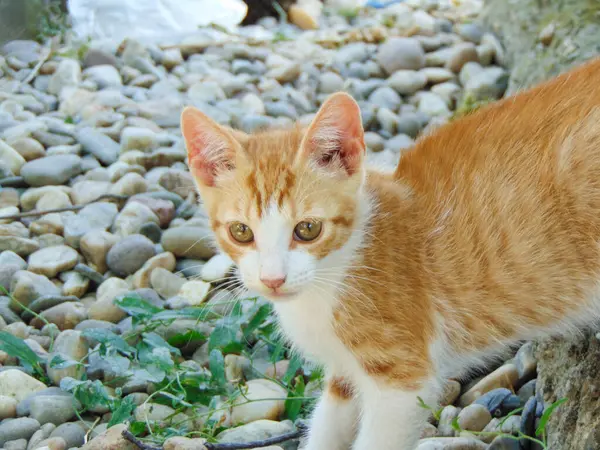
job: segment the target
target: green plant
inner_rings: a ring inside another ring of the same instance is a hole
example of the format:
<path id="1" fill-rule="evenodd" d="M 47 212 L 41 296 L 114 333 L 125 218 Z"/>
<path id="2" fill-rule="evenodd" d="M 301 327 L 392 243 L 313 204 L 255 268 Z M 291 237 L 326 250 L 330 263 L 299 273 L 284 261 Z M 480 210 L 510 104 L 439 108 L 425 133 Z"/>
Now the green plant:
<path id="1" fill-rule="evenodd" d="M 516 435 L 503 432 L 476 432 L 467 430 L 463 430 L 458 422 L 458 417 L 455 417 L 452 423 L 452 428 L 459 433 L 464 431 L 477 436 L 500 436 L 517 441 L 526 440 L 536 443 L 543 449 L 548 450 L 546 435 L 546 431 L 547 423 L 557 407 L 567 401 L 567 399 L 563 398 L 550 405 L 544 412 L 540 419 L 538 427 L 535 432 L 535 436 L 530 436 L 518 431 Z M 510 413 L 498 424 L 497 428 L 500 429 L 505 422 L 512 416 L 521 413 L 523 408 L 519 408 Z"/>
<path id="2" fill-rule="evenodd" d="M 474 96 L 469 94 L 465 94 L 458 103 L 456 109 L 451 118 L 451 120 L 455 120 L 459 118 L 470 114 L 476 111 L 480 108 L 489 104 L 495 101 L 494 99 L 490 98 L 482 99 L 478 99 Z"/>
<path id="3" fill-rule="evenodd" d="M 90 351 L 79 361 L 55 355 L 48 363 L 49 368 L 63 369 L 76 366 L 84 369 L 102 370 L 104 381 L 87 378 L 88 370 L 82 370 L 79 379 L 68 377 L 61 379 L 61 389 L 72 393 L 77 416 L 102 410 L 111 412 L 110 424 L 128 422 L 130 432 L 144 441 L 158 445 L 171 436 L 200 436 L 212 441 L 223 428 L 222 415 L 234 405 L 259 401 L 247 397 L 245 385 L 227 380 L 224 357 L 229 353 L 247 356 L 253 371 L 255 354 L 268 354 L 268 362 L 274 364 L 287 357 L 290 361 L 288 369 L 280 380 L 269 378 L 287 391 L 284 417 L 292 420 L 307 415 L 315 398 L 306 396 L 306 383 L 323 379 L 321 371 L 304 369 L 302 360 L 280 340 L 270 304 L 256 299 L 218 303 L 175 310 L 159 308 L 137 297 L 126 296 L 115 299 L 115 304 L 131 316 L 132 330 L 120 335 L 106 329 L 85 329 L 82 334 L 90 344 Z M 144 403 L 166 405 L 173 409 L 173 414 L 160 423 L 148 420 L 138 421 L 134 415 L 136 406 L 131 398 L 123 393 L 123 385 L 149 382 L 151 393 Z M 42 360 L 20 339 L 6 333 L 0 333 L 0 348 L 12 356 L 18 357 L 24 367 L 48 383 Z M 184 360 L 180 349 L 193 342 L 206 342 L 209 352 L 208 369 Z M 213 329 L 209 336 L 194 327 L 175 335 L 160 334 L 174 322 L 182 319 L 193 320 L 196 324 L 209 322 Z M 229 306 L 229 314 L 218 314 L 213 306 Z"/>

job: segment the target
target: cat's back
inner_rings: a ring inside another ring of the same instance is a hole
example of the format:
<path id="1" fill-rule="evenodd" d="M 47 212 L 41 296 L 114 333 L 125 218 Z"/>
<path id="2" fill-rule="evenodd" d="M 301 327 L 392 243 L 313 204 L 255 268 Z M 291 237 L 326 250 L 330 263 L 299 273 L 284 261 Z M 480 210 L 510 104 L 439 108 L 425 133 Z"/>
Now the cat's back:
<path id="1" fill-rule="evenodd" d="M 596 294 L 600 269 L 600 59 L 587 64 L 526 92 L 511 97 L 451 123 L 424 139 L 403 156 L 394 175 L 396 182 L 410 192 L 403 208 L 412 215 L 398 221 L 411 223 L 418 232 L 412 240 L 412 259 L 403 258 L 402 265 L 412 264 L 430 298 L 441 299 L 437 307 L 479 309 L 477 323 L 488 325 L 509 314 L 518 314 L 532 328 L 547 322 Z M 515 333 L 512 322 L 497 329 L 499 337 Z M 537 302 L 528 303 L 523 300 L 536 298 Z"/>

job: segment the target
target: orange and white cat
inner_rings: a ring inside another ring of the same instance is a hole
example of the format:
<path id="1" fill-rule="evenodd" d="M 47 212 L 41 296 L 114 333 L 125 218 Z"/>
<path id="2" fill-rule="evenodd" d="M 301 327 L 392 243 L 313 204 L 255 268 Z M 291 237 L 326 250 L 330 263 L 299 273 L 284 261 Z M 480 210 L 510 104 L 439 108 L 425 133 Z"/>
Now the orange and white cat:
<path id="1" fill-rule="evenodd" d="M 367 171 L 360 109 L 351 97 L 342 93 L 334 94 L 324 103 L 310 126 L 249 135 L 220 126 L 199 111 L 188 107 L 182 114 L 182 126 L 190 164 L 220 249 L 234 259 L 245 286 L 271 300 L 286 335 L 301 353 L 325 366 L 328 385 L 315 410 L 306 446 L 306 450 L 414 450 L 428 412 L 418 406 L 417 395 L 433 406 L 447 378 L 459 375 L 512 342 L 567 331 L 600 317 L 600 61 L 594 61 L 534 89 L 499 102 L 440 128 L 403 155 L 394 174 Z"/>

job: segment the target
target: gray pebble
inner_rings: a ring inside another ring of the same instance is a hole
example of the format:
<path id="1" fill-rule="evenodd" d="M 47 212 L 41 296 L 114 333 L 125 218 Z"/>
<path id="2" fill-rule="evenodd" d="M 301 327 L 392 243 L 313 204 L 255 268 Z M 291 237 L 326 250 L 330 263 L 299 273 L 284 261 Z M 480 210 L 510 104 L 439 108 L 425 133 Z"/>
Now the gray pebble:
<path id="1" fill-rule="evenodd" d="M 4 445 L 5 442 L 23 439 L 29 439 L 41 426 L 37 420 L 31 418 L 23 417 L 22 418 L 12 419 L 7 419 L 0 423 L 0 445 Z"/>
<path id="2" fill-rule="evenodd" d="M 54 156 L 48 156 L 28 162 L 21 167 L 21 173 L 26 183 L 32 186 L 59 185 L 64 184 L 73 177 L 81 173 L 81 158 L 75 155 L 56 155 Z"/>
<path id="3" fill-rule="evenodd" d="M 153 242 L 146 237 L 139 234 L 135 234 L 124 238 L 113 246 L 108 252 L 106 262 L 111 271 L 118 275 L 123 276 L 131 275 L 139 269 L 145 262 L 156 254 Z"/>

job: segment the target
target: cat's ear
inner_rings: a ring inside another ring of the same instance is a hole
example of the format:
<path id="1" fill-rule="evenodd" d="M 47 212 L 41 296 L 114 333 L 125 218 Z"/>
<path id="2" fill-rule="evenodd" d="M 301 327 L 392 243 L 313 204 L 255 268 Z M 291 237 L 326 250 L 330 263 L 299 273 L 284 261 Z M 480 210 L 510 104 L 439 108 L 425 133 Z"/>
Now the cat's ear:
<path id="1" fill-rule="evenodd" d="M 362 167 L 365 151 L 364 134 L 359 106 L 350 95 L 341 92 L 332 95 L 324 102 L 308 129 L 303 139 L 299 156 L 329 171 L 342 172 L 348 175 L 352 175 L 360 171 Z"/>
<path id="2" fill-rule="evenodd" d="M 235 169 L 237 155 L 240 149 L 240 144 L 234 137 L 232 133 L 195 108 L 189 106 L 183 110 L 181 117 L 181 127 L 186 145 L 190 170 L 199 184 L 210 187 L 214 186 L 217 175 Z"/>

